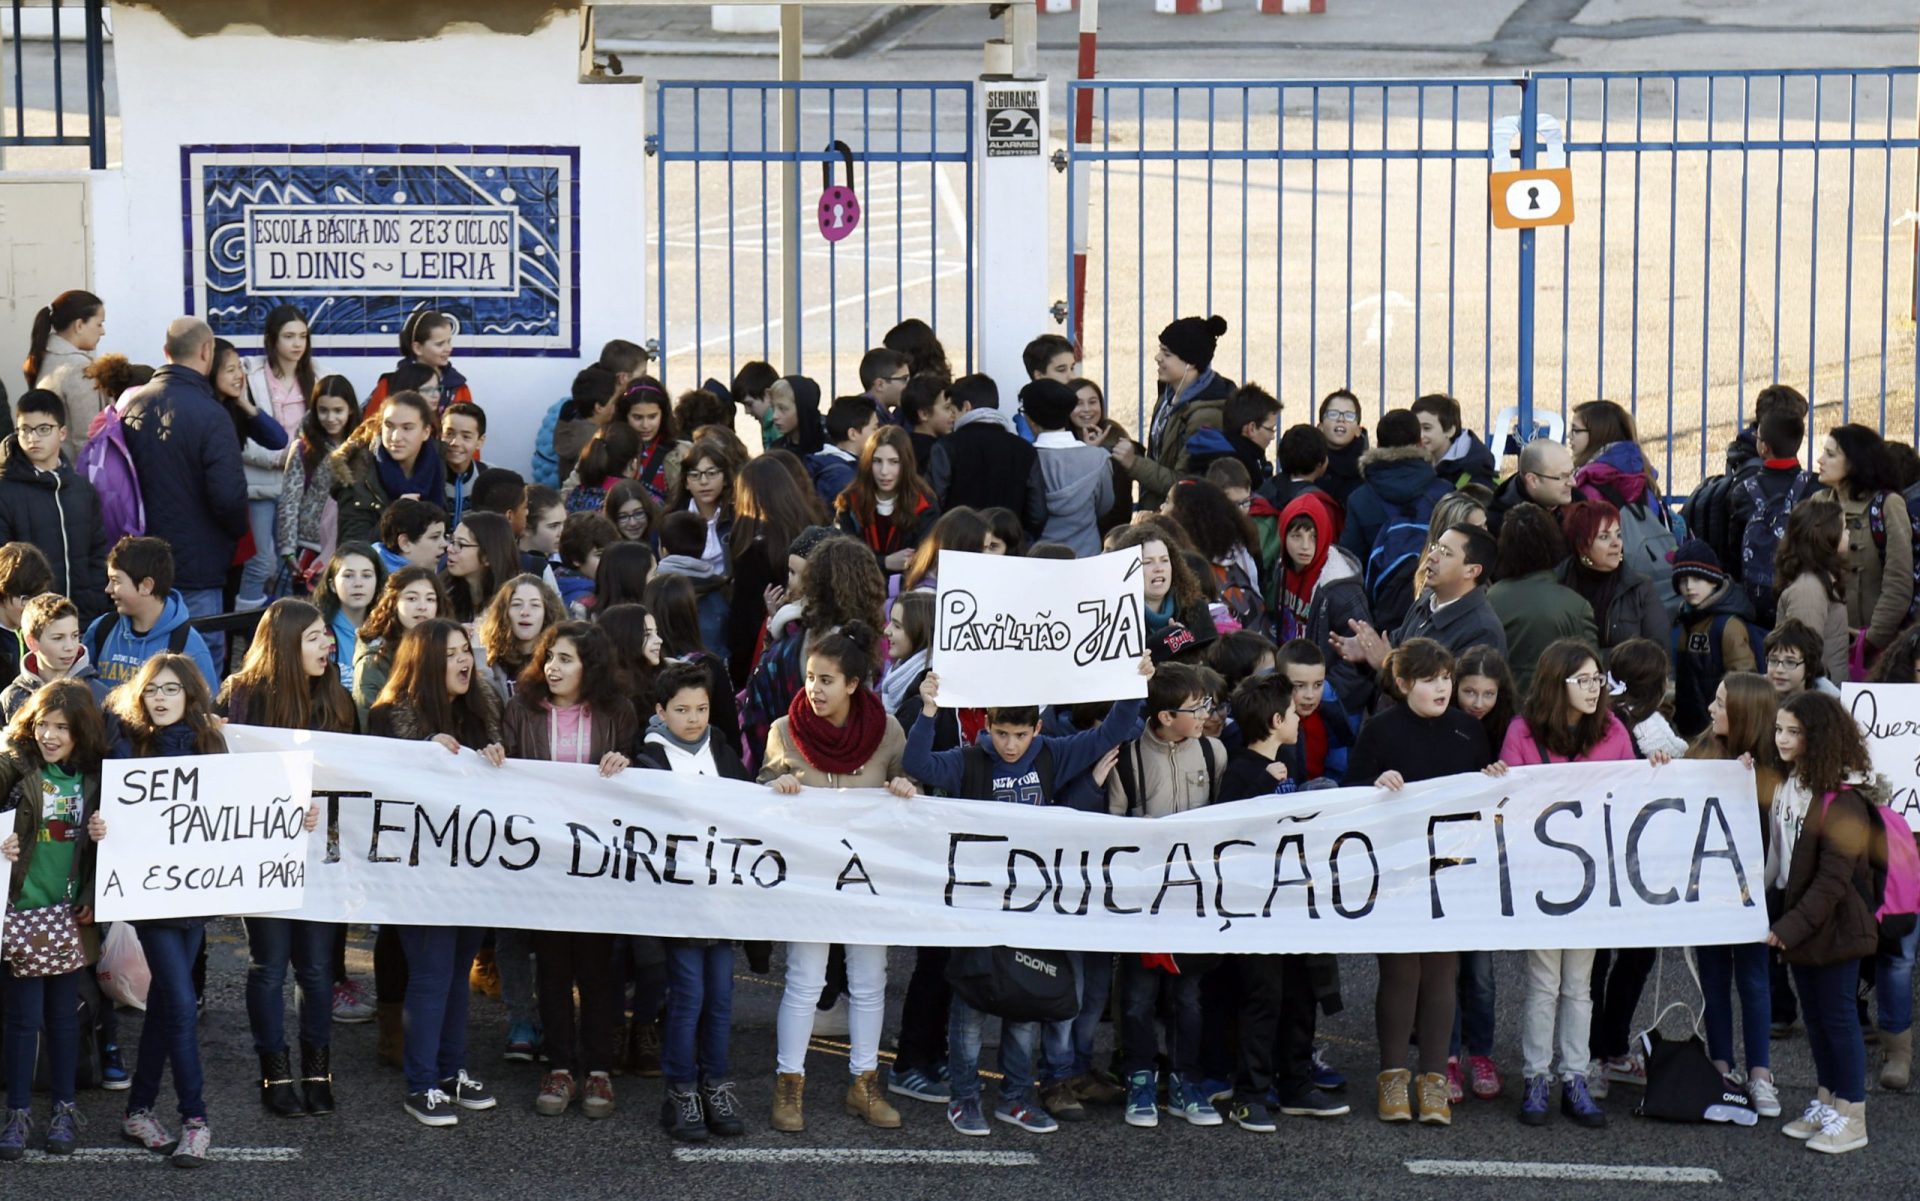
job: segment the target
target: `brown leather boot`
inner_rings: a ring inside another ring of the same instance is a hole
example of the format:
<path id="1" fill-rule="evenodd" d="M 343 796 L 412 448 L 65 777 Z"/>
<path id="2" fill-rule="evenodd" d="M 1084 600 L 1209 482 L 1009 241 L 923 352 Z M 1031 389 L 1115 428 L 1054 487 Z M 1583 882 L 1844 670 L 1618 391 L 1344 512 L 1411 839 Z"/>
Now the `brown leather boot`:
<path id="1" fill-rule="evenodd" d="M 403 1004 L 395 1002 L 379 1002 L 376 1007 L 377 1043 L 376 1053 L 378 1062 L 394 1068 L 403 1068 L 404 1028 Z"/>
<path id="2" fill-rule="evenodd" d="M 803 1107 L 804 1075 L 797 1073 L 779 1073 L 776 1077 L 776 1086 L 770 1126 L 775 1130 L 785 1132 L 800 1132 L 805 1130 Z"/>
<path id="3" fill-rule="evenodd" d="M 901 1124 L 900 1114 L 886 1099 L 878 1079 L 877 1071 L 869 1070 L 853 1077 L 845 1101 L 847 1113 L 861 1118 L 871 1125 L 880 1128 L 898 1128 Z"/>

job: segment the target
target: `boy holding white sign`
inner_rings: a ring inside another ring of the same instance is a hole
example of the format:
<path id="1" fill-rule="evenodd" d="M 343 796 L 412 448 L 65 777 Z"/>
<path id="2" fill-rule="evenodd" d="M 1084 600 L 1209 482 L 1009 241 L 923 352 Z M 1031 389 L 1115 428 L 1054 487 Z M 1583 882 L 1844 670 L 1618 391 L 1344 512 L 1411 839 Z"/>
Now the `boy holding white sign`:
<path id="1" fill-rule="evenodd" d="M 1090 771 L 1103 756 L 1141 734 L 1142 701 L 1118 700 L 1098 728 L 1060 738 L 1041 735 L 1038 706 L 988 708 L 986 736 L 973 744 L 936 752 L 932 748 L 938 711 L 939 676 L 929 671 L 919 688 L 923 709 L 909 732 L 901 768 L 923 785 L 955 798 L 1037 805 L 1053 804 L 1055 783 Z M 1034 1042 L 1040 1023 L 1003 1021 L 1000 1062 L 1005 1075 L 994 1117 L 1031 1132 L 1046 1133 L 1058 1128 L 1051 1111 L 1075 1119 L 1085 1114 L 1066 1078 L 1072 1073 L 1072 1018 L 1046 1024 L 1047 1061 L 1059 1075 L 1047 1084 L 1040 1102 L 1032 1099 Z M 990 1129 L 980 1108 L 978 1064 L 982 1029 L 988 1017 L 956 995 L 951 998 L 948 1036 L 950 1084 L 949 1121 L 962 1135 L 985 1136 Z M 1150 680 L 1155 672 L 1150 656 L 1140 657 L 1139 674 Z"/>

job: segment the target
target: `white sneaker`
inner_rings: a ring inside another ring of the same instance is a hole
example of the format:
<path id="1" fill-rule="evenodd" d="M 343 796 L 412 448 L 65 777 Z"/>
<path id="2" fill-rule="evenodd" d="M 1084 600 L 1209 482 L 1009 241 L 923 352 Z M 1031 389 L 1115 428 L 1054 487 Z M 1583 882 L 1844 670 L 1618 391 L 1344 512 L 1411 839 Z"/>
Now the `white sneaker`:
<path id="1" fill-rule="evenodd" d="M 1782 1109 L 1776 1084 L 1771 1078 L 1750 1078 L 1746 1083 L 1746 1090 L 1757 1114 L 1764 1118 L 1776 1118 L 1781 1115 Z"/>
<path id="2" fill-rule="evenodd" d="M 1596 1100 L 1606 1100 L 1609 1093 L 1609 1081 L 1601 1061 L 1595 1060 L 1589 1062 L 1587 1074 L 1589 1096 Z"/>
<path id="3" fill-rule="evenodd" d="M 1810 1150 L 1831 1154 L 1842 1154 L 1866 1147 L 1869 1142 L 1864 1102 L 1847 1102 L 1836 1098 L 1834 1105 L 1829 1108 L 1821 1129 L 1807 1144 Z"/>
<path id="4" fill-rule="evenodd" d="M 1806 1109 L 1801 1116 L 1783 1126 L 1781 1132 L 1790 1138 L 1802 1141 L 1808 1141 L 1821 1131 L 1829 1115 L 1835 1112 L 1825 1099 L 1817 1097 L 1809 1102 Z"/>

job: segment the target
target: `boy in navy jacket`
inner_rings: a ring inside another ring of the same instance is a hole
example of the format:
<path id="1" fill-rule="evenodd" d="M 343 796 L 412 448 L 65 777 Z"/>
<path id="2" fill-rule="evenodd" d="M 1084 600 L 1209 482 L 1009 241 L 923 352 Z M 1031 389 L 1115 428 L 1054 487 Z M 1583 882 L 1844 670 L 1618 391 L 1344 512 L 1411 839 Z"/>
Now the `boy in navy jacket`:
<path id="1" fill-rule="evenodd" d="M 1039 709 L 1035 706 L 989 708 L 986 734 L 975 744 L 937 752 L 931 750 L 938 711 L 939 677 L 930 671 L 921 685 L 922 710 L 909 733 L 901 768 L 924 786 L 956 798 L 1029 804 L 1051 804 L 1056 783 L 1089 772 L 1106 753 L 1141 735 L 1145 704 L 1139 700 L 1117 701 L 1098 728 L 1062 737 L 1042 735 Z M 1041 1023 L 1003 1022 L 1001 1041 L 1002 1096 L 993 1116 L 1030 1132 L 1045 1133 L 1058 1129 L 1054 1114 L 1074 1120 L 1086 1116 L 1069 1077 L 1073 1062 L 1073 1020 L 1045 1023 L 1044 1040 L 1047 1065 L 1059 1078 L 1046 1082 L 1038 1099 L 1032 1097 L 1035 1073 L 1033 1055 Z M 961 1135 L 985 1136 L 991 1130 L 980 1107 L 978 1066 L 982 1029 L 988 1017 L 955 995 L 950 1002 L 948 1031 L 950 1090 L 947 1119 Z M 1149 656 L 1142 656 L 1140 674 L 1150 678 L 1154 670 Z M 1076 956 L 1076 972 L 1085 970 Z"/>

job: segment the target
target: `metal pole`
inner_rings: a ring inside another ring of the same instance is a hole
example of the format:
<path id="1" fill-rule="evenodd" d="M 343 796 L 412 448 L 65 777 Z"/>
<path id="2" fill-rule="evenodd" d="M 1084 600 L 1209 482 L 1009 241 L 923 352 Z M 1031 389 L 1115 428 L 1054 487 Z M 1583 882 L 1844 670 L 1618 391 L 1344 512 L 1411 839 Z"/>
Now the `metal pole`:
<path id="1" fill-rule="evenodd" d="M 802 309 L 800 265 L 801 208 L 798 164 L 801 97 L 798 88 L 784 87 L 780 90 L 781 164 L 781 222 L 782 372 L 802 373 L 801 332 Z M 802 76 L 802 5 L 790 3 L 781 5 L 779 48 L 780 81 L 784 84 L 798 83 Z"/>
<path id="2" fill-rule="evenodd" d="M 1070 190 L 1076 197 L 1069 213 L 1071 253 L 1071 301 L 1072 323 L 1067 335 L 1085 357 L 1084 337 L 1087 258 L 1088 178 L 1077 177 L 1070 181 Z M 1099 0 L 1081 0 L 1077 71 L 1077 79 L 1090 82 L 1096 75 L 1098 14 Z M 1085 88 L 1077 94 L 1073 120 L 1072 142 L 1080 151 L 1090 151 L 1093 122 L 1093 91 Z M 1074 172 L 1084 171 L 1084 164 L 1074 164 Z"/>
<path id="3" fill-rule="evenodd" d="M 1530 438 L 1534 427 L 1533 409 L 1534 373 L 1534 341 L 1535 230 L 1528 228 L 1519 231 L 1517 286 L 1517 374 L 1516 387 L 1519 425 L 1524 438 Z M 1522 79 L 1521 84 L 1522 108 L 1520 126 L 1520 170 L 1532 170 L 1536 164 L 1537 93 L 1530 79 Z"/>
<path id="4" fill-rule="evenodd" d="M 85 37 L 89 150 L 90 168 L 99 170 L 107 167 L 107 139 L 104 88 L 104 47 L 103 42 L 104 0 L 87 0 L 85 19 Z"/>

